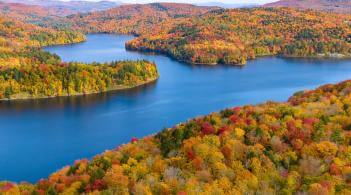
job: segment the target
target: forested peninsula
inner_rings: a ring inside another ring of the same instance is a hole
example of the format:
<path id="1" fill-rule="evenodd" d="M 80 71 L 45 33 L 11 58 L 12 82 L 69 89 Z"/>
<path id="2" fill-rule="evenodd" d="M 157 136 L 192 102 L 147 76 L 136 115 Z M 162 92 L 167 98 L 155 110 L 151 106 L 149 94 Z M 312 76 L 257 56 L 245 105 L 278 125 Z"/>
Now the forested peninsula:
<path id="1" fill-rule="evenodd" d="M 131 50 L 161 52 L 181 61 L 193 64 L 225 64 L 244 65 L 249 60 L 264 56 L 302 57 L 315 58 L 351 58 L 351 15 L 320 12 L 310 10 L 304 11 L 288 8 L 256 8 L 254 9 L 243 9 L 217 10 L 209 12 L 198 17 L 178 19 L 161 23 L 159 30 L 155 30 L 151 33 L 143 34 L 139 37 L 127 43 L 126 47 Z"/>
<path id="2" fill-rule="evenodd" d="M 71 15 L 66 17 L 52 18 L 51 24 L 42 15 L 36 16 L 36 23 L 49 28 L 67 29 L 87 33 L 105 33 L 132 34 L 138 37 L 126 43 L 126 49 L 148 52 L 157 52 L 165 54 L 178 60 L 193 64 L 222 64 L 245 65 L 247 61 L 258 57 L 271 56 L 321 58 L 351 58 L 351 15 L 308 10 L 300 10 L 292 8 L 264 8 L 224 9 L 217 7 L 205 7 L 186 4 L 165 3 L 124 5 L 104 11 Z M 20 16 L 16 15 L 12 16 L 26 21 L 33 16 L 28 13 Z"/>
<path id="3" fill-rule="evenodd" d="M 128 61 L 114 62 L 103 64 L 65 63 L 56 55 L 43 51 L 40 47 L 51 45 L 59 45 L 76 43 L 85 41 L 85 35 L 76 31 L 42 27 L 26 23 L 10 18 L 4 16 L 0 16 L 0 100 L 25 99 L 80 95 L 134 87 L 143 84 L 156 80 L 158 76 L 156 65 L 153 63 L 145 61 Z"/>
<path id="4" fill-rule="evenodd" d="M 302 10 L 291 8 L 256 8 L 234 9 L 224 9 L 217 7 L 202 7 L 185 4 L 159 3 L 154 3 L 143 5 L 127 5 L 100 12 L 68 16 L 72 29 L 88 33 L 95 33 L 99 32 L 106 33 L 132 34 L 138 37 L 126 43 L 126 49 L 147 52 L 156 52 L 165 54 L 178 60 L 193 64 L 223 64 L 244 65 L 249 60 L 265 56 L 301 57 L 306 58 L 351 58 L 351 15 L 310 10 Z"/>

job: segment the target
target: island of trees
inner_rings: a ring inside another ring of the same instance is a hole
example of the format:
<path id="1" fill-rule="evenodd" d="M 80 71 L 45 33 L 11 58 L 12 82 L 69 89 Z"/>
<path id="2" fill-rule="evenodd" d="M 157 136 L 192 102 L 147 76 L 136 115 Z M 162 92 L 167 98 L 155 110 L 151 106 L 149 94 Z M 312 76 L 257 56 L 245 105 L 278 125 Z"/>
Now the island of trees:
<path id="1" fill-rule="evenodd" d="M 91 160 L 79 160 L 35 184 L 0 182 L 0 193 L 17 194 L 106 194 L 222 194 L 351 194 L 351 160 L 350 156 L 351 126 L 351 81 L 346 81 L 339 84 L 322 86 L 316 90 L 296 93 L 287 103 L 279 103 L 269 102 L 261 105 L 230 108 L 217 113 L 193 119 L 172 128 L 165 129 L 158 134 L 140 139 L 133 138 L 129 144 L 123 145 L 95 157 Z"/>

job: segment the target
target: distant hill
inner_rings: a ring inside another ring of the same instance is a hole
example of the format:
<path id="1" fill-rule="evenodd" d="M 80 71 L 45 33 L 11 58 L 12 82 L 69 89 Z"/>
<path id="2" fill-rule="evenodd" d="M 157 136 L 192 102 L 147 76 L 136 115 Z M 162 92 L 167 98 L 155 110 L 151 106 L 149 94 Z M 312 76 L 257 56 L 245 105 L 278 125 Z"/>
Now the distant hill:
<path id="1" fill-rule="evenodd" d="M 264 5 L 264 7 L 294 7 L 304 9 L 313 9 L 332 12 L 345 13 L 351 13 L 351 0 L 280 0 L 280 1 Z"/>
<path id="2" fill-rule="evenodd" d="M 74 29 L 92 33 L 97 32 L 118 33 L 129 34 L 140 34 L 140 32 L 150 31 L 154 31 L 158 28 L 162 28 L 165 26 L 154 25 L 169 20 L 184 18 L 187 18 L 204 14 L 210 11 L 222 9 L 218 7 L 198 6 L 189 4 L 173 3 L 152 3 L 150 4 L 136 4 L 122 5 L 118 7 L 103 11 L 97 12 L 77 14 L 68 17 L 69 21 L 75 23 Z M 154 26 L 150 28 L 153 24 Z"/>
<path id="3" fill-rule="evenodd" d="M 96 11 L 100 11 L 115 7 L 120 5 L 122 4 L 118 2 L 106 1 L 100 1 L 96 2 L 86 1 L 71 1 L 49 0 L 1 0 L 2 2 L 9 3 L 19 3 L 29 5 L 35 5 L 40 6 L 47 7 L 51 9 L 55 9 L 59 15 L 67 15 L 79 13 L 83 13 Z"/>
<path id="4" fill-rule="evenodd" d="M 235 8 L 244 8 L 253 7 L 257 7 L 260 5 L 256 4 L 241 4 L 233 3 L 227 4 L 229 3 L 213 2 L 207 2 L 205 3 L 198 3 L 195 5 L 202 6 L 215 6 L 228 9 Z"/>
<path id="5" fill-rule="evenodd" d="M 9 17 L 17 17 L 17 19 L 23 19 L 23 17 L 27 17 L 27 18 L 31 17 L 28 15 L 31 15 L 37 17 L 46 17 L 52 15 L 60 15 L 58 14 L 56 9 L 52 8 L 47 8 L 39 6 L 33 5 L 29 5 L 18 3 L 5 3 L 0 1 L 0 12 L 5 15 Z"/>
<path id="6" fill-rule="evenodd" d="M 53 7 L 46 7 L 35 5 L 30 5 L 18 3 L 5 3 L 0 1 L 0 16 L 3 16 L 24 22 L 34 24 L 43 27 L 47 27 L 65 29 L 69 28 L 71 26 L 69 21 L 63 16 L 70 15 L 73 13 L 69 10 L 65 9 L 61 9 Z"/>
<path id="7" fill-rule="evenodd" d="M 42 26 L 47 26 L 43 24 L 49 21 L 53 23 L 61 18 L 60 16 L 70 13 L 69 11 L 65 10 L 59 10 L 55 8 L 43 7 L 35 5 L 29 5 L 18 3 L 5 3 L 0 1 L 0 15 L 6 16 L 6 17 L 22 21 L 23 22 L 35 24 Z"/>

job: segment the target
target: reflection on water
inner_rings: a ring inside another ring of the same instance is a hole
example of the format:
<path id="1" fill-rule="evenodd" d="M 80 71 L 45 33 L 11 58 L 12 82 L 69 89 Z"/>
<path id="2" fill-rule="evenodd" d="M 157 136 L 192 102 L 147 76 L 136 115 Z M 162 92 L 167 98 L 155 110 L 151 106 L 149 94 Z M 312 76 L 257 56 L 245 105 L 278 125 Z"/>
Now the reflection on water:
<path id="1" fill-rule="evenodd" d="M 124 51 L 124 42 L 133 38 L 129 36 L 103 35 L 89 35 L 87 42 L 75 45 L 50 47 L 45 50 L 58 54 L 64 61 L 105 62 L 116 60 L 126 60 L 145 59 L 156 63 L 160 74 L 159 80 L 154 83 L 128 90 L 74 97 L 63 97 L 48 99 L 7 102 L 0 102 L 0 180 L 20 181 L 25 180 L 33 182 L 42 177 L 46 177 L 51 173 L 68 164 L 72 164 L 75 159 L 89 158 L 108 149 L 127 142 L 133 137 L 141 137 L 155 133 L 166 127 L 170 127 L 195 116 L 202 115 L 228 107 L 247 104 L 255 104 L 269 100 L 284 101 L 295 92 L 304 89 L 310 89 L 322 84 L 333 83 L 351 78 L 351 64 L 349 60 L 322 60 L 288 59 L 273 57 L 262 58 L 251 61 L 245 67 L 223 66 L 197 66 L 181 63 L 162 55 L 155 55 Z"/>
<path id="2" fill-rule="evenodd" d="M 36 110 L 42 111 L 49 110 L 53 110 L 57 111 L 69 108 L 73 110 L 76 108 L 95 106 L 100 103 L 107 102 L 119 96 L 130 97 L 130 98 L 137 97 L 141 93 L 146 93 L 153 90 L 157 84 L 157 80 L 131 89 L 126 89 L 106 92 L 102 93 L 94 94 L 89 94 L 80 96 L 60 97 L 49 98 L 39 99 L 19 100 L 9 101 L 4 101 L 0 102 L 0 114 L 8 112 L 16 112 L 20 113 L 27 110 L 35 111 Z"/>

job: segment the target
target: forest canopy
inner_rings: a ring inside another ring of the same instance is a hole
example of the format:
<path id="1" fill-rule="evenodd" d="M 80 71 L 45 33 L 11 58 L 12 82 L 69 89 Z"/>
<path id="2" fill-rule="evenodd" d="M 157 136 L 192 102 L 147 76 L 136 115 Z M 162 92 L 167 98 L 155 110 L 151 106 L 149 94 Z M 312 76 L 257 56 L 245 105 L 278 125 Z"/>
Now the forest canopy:
<path id="1" fill-rule="evenodd" d="M 42 51 L 41 47 L 49 45 L 57 45 L 81 42 L 85 40 L 85 36 L 80 32 L 69 30 L 57 30 L 50 28 L 37 26 L 2 16 L 0 16 L 0 100 L 36 98 L 77 95 L 102 92 L 112 90 L 134 87 L 158 79 L 158 73 L 155 64 L 145 61 L 128 61 L 114 62 L 103 64 L 95 63 L 91 64 L 77 63 L 63 63 L 57 55 Z"/>
<path id="2" fill-rule="evenodd" d="M 194 64 L 232 64 L 241 65 L 246 64 L 248 60 L 263 56 L 278 55 L 288 57 L 318 57 L 347 58 L 351 57 L 351 15 L 315 11 L 311 10 L 299 10 L 291 8 L 261 8 L 239 9 L 222 9 L 218 7 L 204 7 L 187 4 L 167 3 L 153 3 L 145 4 L 124 5 L 104 11 L 77 14 L 59 18 L 53 18 L 47 13 L 42 13 L 36 9 L 36 23 L 44 26 L 67 31 L 75 30 L 86 33 L 107 33 L 132 34 L 139 37 L 127 43 L 126 47 L 131 50 L 161 52 L 179 60 Z M 20 18 L 24 21 L 28 21 L 29 14 L 23 8 L 10 15 Z M 50 22 L 46 18 L 51 17 Z"/>
<path id="3" fill-rule="evenodd" d="M 155 135 L 139 139 L 133 138 L 130 143 L 123 145 L 99 155 L 90 160 L 78 160 L 73 164 L 58 171 L 34 184 L 22 183 L 0 182 L 0 194 L 75 194 L 79 193 L 126 194 L 130 193 L 137 194 L 278 194 L 351 194 L 351 81 L 346 81 L 336 85 L 326 85 L 311 91 L 298 92 L 285 103 L 269 102 L 255 106 L 249 105 L 231 108 L 187 121 L 171 128 L 167 128 Z M 311 11 L 302 11 L 286 8 L 274 9 L 270 8 L 240 9 L 227 10 L 190 7 L 185 5 L 153 4 L 146 6 L 125 7 L 129 12 L 123 13 L 117 9 L 97 13 L 76 15 L 68 17 L 74 28 L 87 32 L 131 33 L 140 36 L 126 44 L 128 49 L 144 51 L 156 51 L 165 53 L 177 59 L 191 63 L 218 64 L 245 64 L 247 60 L 262 56 L 277 55 L 296 57 L 321 57 L 336 56 L 349 57 L 351 52 L 351 19 L 349 15 L 335 14 Z M 159 76 L 155 64 L 145 61 L 130 61 L 114 62 L 103 64 L 63 63 L 58 56 L 45 52 L 39 48 L 46 45 L 76 43 L 86 39 L 82 33 L 72 30 L 43 27 L 0 16 L 0 99 L 51 97 L 92 93 L 133 86 L 154 80 Z M 141 16 L 136 14 L 139 9 L 147 10 Z"/>
<path id="4" fill-rule="evenodd" d="M 124 5 L 104 11 L 72 15 L 67 17 L 68 21 L 72 24 L 72 29 L 73 29 L 88 33 L 99 33 L 103 32 L 106 33 L 129 34 L 137 35 L 150 33 L 154 31 L 154 28 L 161 28 L 160 24 L 163 22 L 172 22 L 174 19 L 181 18 L 197 17 L 210 11 L 220 9 L 217 7 L 195 6 L 190 4 L 172 3 L 152 3 L 148 4 L 136 4 Z"/>
<path id="5" fill-rule="evenodd" d="M 91 160 L 78 160 L 72 165 L 66 167 L 35 184 L 0 182 L 0 192 L 5 193 L 40 194 L 71 194 L 82 193 L 105 194 L 242 194 L 274 194 L 278 193 L 289 194 L 351 194 L 351 145 L 351 81 L 346 81 L 336 85 L 326 85 L 312 91 L 298 92 L 285 103 L 277 103 L 271 102 L 254 106 L 250 105 L 226 109 L 220 112 L 196 118 L 164 130 L 158 134 L 140 139 L 133 138 L 130 143 L 118 147 L 95 157 Z"/>
<path id="6" fill-rule="evenodd" d="M 155 80 L 158 78 L 158 73 L 155 64 L 145 61 L 122 61 L 105 64 L 96 63 L 92 64 L 72 63 L 67 63 L 41 64 L 37 66 L 25 66 L 18 68 L 17 67 L 0 70 L 0 99 L 17 99 L 38 98 L 64 96 L 69 96 L 96 93 L 126 88 L 129 88 Z"/>
<path id="7" fill-rule="evenodd" d="M 209 12 L 198 17 L 177 19 L 170 22 L 161 23 L 162 28 L 157 28 L 153 33 L 143 34 L 139 37 L 127 43 L 127 48 L 132 50 L 147 51 L 154 51 L 167 54 L 179 60 L 196 64 L 246 64 L 247 60 L 263 56 L 279 55 L 287 57 L 351 57 L 351 15 L 334 14 L 325 12 L 305 11 L 301 11 L 289 8 L 265 8 L 257 8 L 253 9 L 242 9 L 220 10 Z"/>

